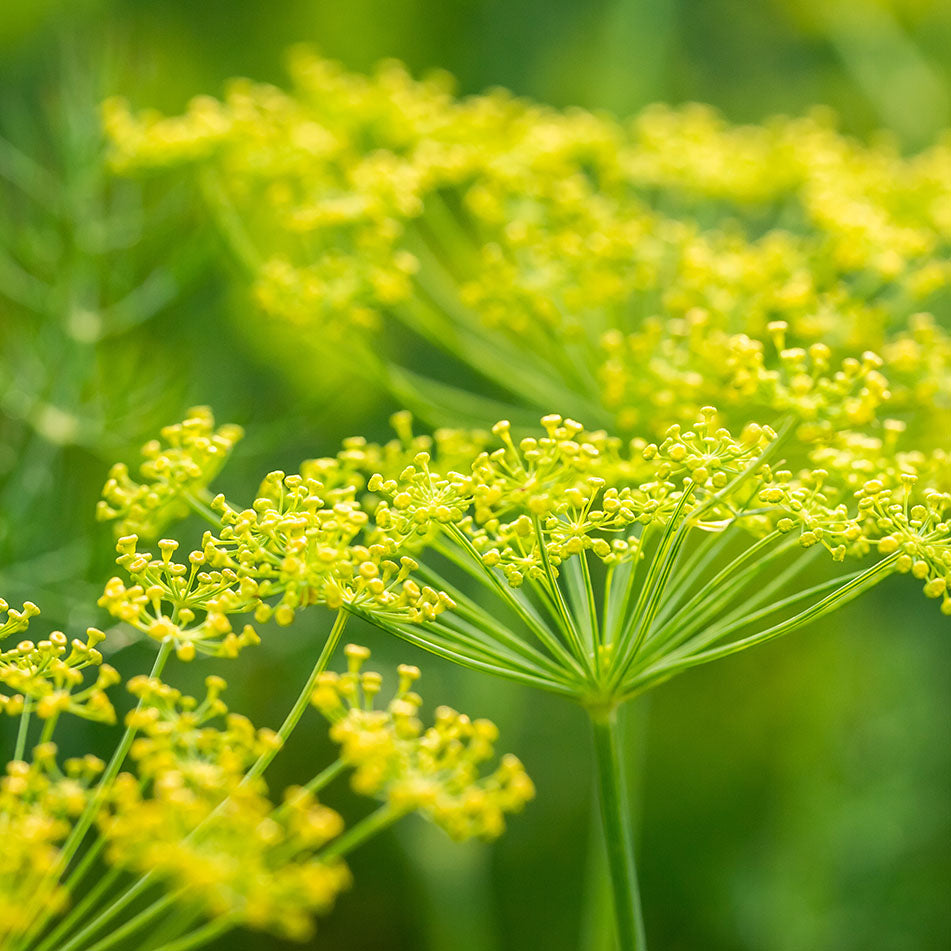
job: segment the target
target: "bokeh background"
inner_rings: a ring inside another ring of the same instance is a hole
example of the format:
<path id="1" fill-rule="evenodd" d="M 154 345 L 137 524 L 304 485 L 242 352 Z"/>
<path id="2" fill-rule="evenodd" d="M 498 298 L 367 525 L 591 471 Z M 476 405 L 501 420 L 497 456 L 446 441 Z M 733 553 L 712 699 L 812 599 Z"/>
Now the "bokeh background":
<path id="1" fill-rule="evenodd" d="M 107 468 L 196 402 L 211 404 L 221 420 L 241 422 L 249 433 L 221 482 L 239 498 L 251 495 L 262 472 L 332 451 L 345 434 L 385 435 L 391 404 L 379 394 L 276 365 L 239 276 L 187 192 L 110 179 L 103 163 L 96 104 L 110 92 L 170 111 L 237 74 L 280 83 L 284 48 L 303 39 L 358 70 L 395 56 L 417 71 L 439 66 L 456 74 L 462 93 L 500 84 L 547 102 L 631 112 L 652 101 L 708 101 L 742 122 L 829 104 L 848 132 L 869 137 L 886 128 L 909 150 L 930 142 L 948 125 L 951 102 L 951 5 L 942 0 L 386 0 L 251 2 L 247 0 L 5 0 L 0 11 L 0 591 L 10 602 L 33 599 L 43 607 L 42 627 L 74 631 L 107 621 L 94 604 L 111 569 L 112 537 L 91 518 Z M 951 633 L 914 587 L 889 584 L 803 634 L 682 676 L 628 712 L 628 742 L 636 747 L 642 884 L 654 951 L 947 951 L 951 939 Z M 350 951 L 505 951 L 533 947 L 610 951 L 597 936 L 607 901 L 587 806 L 591 771 L 582 716 L 566 704 L 461 672 L 364 630 L 354 630 L 384 665 L 406 660 L 424 665 L 426 697 L 499 721 L 505 746 L 522 756 L 538 785 L 538 798 L 496 846 L 454 846 L 414 819 L 353 858 L 356 886 L 322 924 L 313 946 Z M 327 620 L 307 615 L 233 663 L 230 703 L 262 725 L 277 725 L 326 630 Z M 275 785 L 306 778 L 308 762 L 327 752 L 317 715 L 307 720 L 274 770 Z M 143 669 L 148 652 L 116 631 L 112 662 L 128 673 Z M 269 937 L 240 934 L 223 939 L 221 950 L 290 948 Z M 181 676 L 197 684 L 206 672 L 198 661 Z M 103 742 L 77 728 L 71 741 L 89 746 Z"/>

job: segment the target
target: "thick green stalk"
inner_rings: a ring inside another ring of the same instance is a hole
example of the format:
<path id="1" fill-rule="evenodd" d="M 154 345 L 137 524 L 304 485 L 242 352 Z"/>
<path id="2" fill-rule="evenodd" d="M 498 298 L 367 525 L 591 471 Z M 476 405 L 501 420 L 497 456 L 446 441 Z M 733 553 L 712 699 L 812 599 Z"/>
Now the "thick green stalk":
<path id="1" fill-rule="evenodd" d="M 314 667 L 311 672 L 294 705 L 277 732 L 281 743 L 261 755 L 250 768 L 242 781 L 242 784 L 261 775 L 277 754 L 297 725 L 308 706 L 319 676 L 326 668 L 337 646 L 349 616 L 345 609 L 340 609 L 332 628 Z"/>
<path id="2" fill-rule="evenodd" d="M 618 940 L 621 951 L 646 951 L 646 942 L 636 870 L 631 819 L 631 805 L 619 753 L 617 712 L 613 709 L 607 712 L 591 711 L 599 798 L 606 851 L 613 895 Z"/>

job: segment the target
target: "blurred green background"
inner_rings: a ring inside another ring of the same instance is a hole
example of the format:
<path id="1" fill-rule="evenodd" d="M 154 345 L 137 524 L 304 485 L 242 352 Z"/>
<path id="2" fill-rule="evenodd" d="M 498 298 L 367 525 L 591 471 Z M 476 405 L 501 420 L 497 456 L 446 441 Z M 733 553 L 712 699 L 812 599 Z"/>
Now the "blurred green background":
<path id="1" fill-rule="evenodd" d="M 234 74 L 281 82 L 284 48 L 303 39 L 359 70 L 386 56 L 454 72 L 464 93 L 499 84 L 551 103 L 634 111 L 648 102 L 705 100 L 741 122 L 827 103 L 840 113 L 844 130 L 865 136 L 887 127 L 910 149 L 929 142 L 950 122 L 951 5 L 943 0 L 590 0 L 350 0 L 346 3 L 292 0 L 277 4 L 217 0 L 5 0 L 0 10 L 0 593 L 11 602 L 32 598 L 44 608 L 39 630 L 106 623 L 94 602 L 111 570 L 112 538 L 91 519 L 106 469 L 194 403 L 210 403 L 221 420 L 241 422 L 250 433 L 221 482 L 240 499 L 251 495 L 262 472 L 330 451 L 351 432 L 381 438 L 393 406 L 373 393 L 317 388 L 311 398 L 269 362 L 242 285 L 189 193 L 112 179 L 104 172 L 96 104 L 109 92 L 171 111 Z M 944 950 L 951 947 L 951 637 L 916 589 L 890 584 L 806 633 L 679 678 L 629 713 L 629 742 L 637 746 L 642 880 L 649 933 L 654 951 Z M 589 766 L 583 716 L 563 703 L 458 671 L 356 628 L 383 665 L 409 659 L 424 666 L 426 698 L 494 719 L 538 783 L 538 798 L 495 847 L 451 845 L 415 819 L 353 859 L 356 886 L 321 925 L 314 948 L 448 951 L 605 949 L 593 936 L 604 905 L 599 864 L 590 857 Z M 327 620 L 309 615 L 233 663 L 229 701 L 262 725 L 277 725 L 326 629 Z M 300 780 L 327 743 L 314 715 L 276 765 L 275 784 Z M 268 937 L 240 934 L 221 941 L 222 950 L 285 948 Z M 132 643 L 109 659 L 129 673 L 143 668 L 146 650 Z M 183 676 L 198 684 L 206 671 L 196 662 Z M 98 742 L 77 728 L 76 744 Z"/>

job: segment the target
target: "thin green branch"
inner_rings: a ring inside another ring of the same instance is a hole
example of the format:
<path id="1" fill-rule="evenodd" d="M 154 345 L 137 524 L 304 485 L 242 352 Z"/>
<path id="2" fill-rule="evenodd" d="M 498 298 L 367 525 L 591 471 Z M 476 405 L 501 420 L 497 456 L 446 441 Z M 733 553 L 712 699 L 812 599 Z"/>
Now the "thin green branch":
<path id="1" fill-rule="evenodd" d="M 20 715 L 13 757 L 13 761 L 22 761 L 25 750 L 29 725 L 31 717 L 33 702 L 32 697 L 25 697 L 23 708 Z"/>
<path id="2" fill-rule="evenodd" d="M 98 905 L 103 896 L 107 894 L 121 875 L 121 871 L 115 867 L 107 870 L 90 889 L 86 891 L 82 898 L 43 940 L 32 951 L 57 951 L 61 939 L 65 936 Z M 103 840 L 98 840 L 96 846 L 88 851 L 77 871 L 85 872 L 101 851 Z M 77 877 L 75 872 L 65 886 L 71 896 L 75 894 L 74 886 L 82 876 Z"/>
<path id="3" fill-rule="evenodd" d="M 891 571 L 898 554 L 893 554 L 855 575 L 843 586 L 800 613 L 762 631 L 726 645 L 674 660 L 663 661 L 647 669 L 634 681 L 630 695 L 641 692 L 649 686 L 669 678 L 680 671 L 738 652 L 756 644 L 767 642 L 819 618 L 845 604 L 878 582 Z"/>
<path id="4" fill-rule="evenodd" d="M 691 493 L 690 489 L 685 489 L 669 519 L 656 549 L 629 623 L 624 624 L 610 662 L 609 689 L 613 689 L 620 682 L 647 632 L 653 613 L 656 609 L 666 580 L 672 568 L 678 552 L 685 539 L 690 527 L 680 519 Z"/>
<path id="5" fill-rule="evenodd" d="M 796 603 L 841 585 L 845 586 L 854 579 L 859 577 L 865 572 L 858 570 L 822 582 L 770 603 L 764 607 L 746 614 L 735 612 L 733 616 L 707 630 L 699 637 L 687 642 L 684 646 L 684 652 L 695 653 L 698 649 L 707 647 L 726 638 L 731 634 L 749 626 Z"/>
<path id="6" fill-rule="evenodd" d="M 432 631 L 432 624 L 425 629 L 409 624 L 397 623 L 351 606 L 351 611 L 378 627 L 431 653 L 466 667 L 570 697 L 577 697 L 579 693 L 578 683 L 530 674 L 513 667 L 489 662 L 461 648 L 447 645 L 444 640 Z"/>
<path id="7" fill-rule="evenodd" d="M 580 664 L 590 672 L 590 659 L 585 650 L 576 622 L 565 601 L 548 552 L 540 520 L 538 514 L 533 514 L 532 521 L 546 579 L 548 592 L 551 597 L 561 621 L 564 633 L 575 656 Z"/>
<path id="8" fill-rule="evenodd" d="M 525 660 L 543 668 L 553 674 L 563 674 L 563 669 L 556 664 L 550 656 L 542 653 L 500 623 L 475 601 L 462 592 L 429 566 L 419 565 L 418 574 L 438 590 L 446 591 L 452 598 L 456 605 L 451 612 L 456 618 L 464 619 L 487 636 L 494 639 L 502 646 L 517 654 Z"/>
<path id="9" fill-rule="evenodd" d="M 272 761 L 298 724 L 304 712 L 310 704 L 310 699 L 319 676 L 326 668 L 338 644 L 348 619 L 348 612 L 344 609 L 339 609 L 332 628 L 317 660 L 305 684 L 288 714 L 277 732 L 280 744 L 272 747 L 260 755 L 250 768 L 242 780 L 242 785 L 261 775 Z"/>
<path id="10" fill-rule="evenodd" d="M 178 900 L 184 892 L 178 892 L 165 895 L 127 921 L 96 943 L 88 948 L 87 951 L 108 951 L 125 941 L 129 937 L 139 931 L 158 917 L 170 906 Z M 68 944 L 61 951 L 72 951 L 72 945 Z"/>
<path id="11" fill-rule="evenodd" d="M 645 669 L 656 660 L 673 655 L 678 647 L 685 643 L 729 605 L 735 603 L 747 586 L 762 577 L 765 568 L 787 553 L 790 546 L 784 545 L 716 586 L 706 585 L 704 598 L 688 612 L 684 609 L 667 622 L 647 643 L 653 650 L 642 651 L 638 658 L 637 669 Z M 776 590 L 803 570 L 810 561 L 810 557 L 795 559 L 792 563 L 773 577 L 769 583 L 744 596 L 745 607 L 754 607 L 762 603 Z M 736 611 L 725 616 L 731 620 Z"/>
<path id="12" fill-rule="evenodd" d="M 483 563 L 481 557 L 463 531 L 456 526 L 451 525 L 446 528 L 449 534 L 481 569 L 489 581 L 492 588 L 521 619 L 553 656 L 563 661 L 567 670 L 573 671 L 583 679 L 586 675 L 578 661 L 554 635 L 539 617 L 532 607 L 524 602 L 504 579 Z"/>
<path id="13" fill-rule="evenodd" d="M 756 541 L 737 556 L 698 589 L 692 598 L 667 617 L 666 621 L 654 630 L 647 643 L 665 645 L 668 633 L 674 636 L 683 628 L 683 619 L 697 620 L 699 608 L 710 604 L 712 595 L 716 597 L 716 603 L 728 599 L 753 576 L 761 575 L 767 559 L 761 559 L 748 571 L 740 573 L 740 569 L 781 537 L 781 533 L 773 532 Z M 789 539 L 790 544 L 782 546 L 768 558 L 770 562 L 782 554 L 795 543 L 795 539 Z"/>
<path id="14" fill-rule="evenodd" d="M 396 807 L 390 803 L 386 803 L 345 832 L 342 836 L 331 842 L 320 854 L 321 861 L 327 862 L 343 857 L 369 839 L 382 831 L 407 814 L 406 809 Z"/>
<path id="15" fill-rule="evenodd" d="M 231 930 L 237 925 L 233 916 L 224 916 L 211 921 L 181 937 L 163 944 L 156 948 L 155 951 L 189 951 L 203 946 Z"/>

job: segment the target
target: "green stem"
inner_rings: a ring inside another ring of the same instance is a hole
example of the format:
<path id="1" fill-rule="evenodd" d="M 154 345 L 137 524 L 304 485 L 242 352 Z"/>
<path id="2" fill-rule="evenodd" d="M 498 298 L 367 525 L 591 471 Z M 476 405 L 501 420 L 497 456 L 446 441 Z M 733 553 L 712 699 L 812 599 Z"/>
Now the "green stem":
<path id="1" fill-rule="evenodd" d="M 88 912 L 95 908 L 102 896 L 108 892 L 122 873 L 118 868 L 112 868 L 102 874 L 94 886 L 86 891 L 82 898 L 33 951 L 55 951 L 58 941 L 85 917 Z M 72 896 L 75 891 L 75 887 L 98 857 L 104 845 L 104 840 L 99 839 L 94 847 L 89 849 L 66 883 L 67 892 Z"/>
<path id="2" fill-rule="evenodd" d="M 317 793 L 328 785 L 338 776 L 345 772 L 350 765 L 344 759 L 338 759 L 333 763 L 315 776 L 303 787 L 308 793 Z"/>
<path id="3" fill-rule="evenodd" d="M 51 741 L 59 716 L 58 712 L 50 716 L 44 723 L 40 738 L 40 745 Z"/>
<path id="4" fill-rule="evenodd" d="M 421 565 L 418 571 L 419 575 L 438 590 L 442 590 L 449 593 L 456 605 L 452 612 L 455 617 L 469 623 L 478 632 L 480 641 L 485 644 L 487 638 L 520 657 L 540 673 L 547 673 L 558 678 L 564 676 L 564 669 L 548 655 L 542 653 L 513 633 L 486 611 L 476 602 L 461 592 L 441 575 L 428 566 Z"/>
<path id="5" fill-rule="evenodd" d="M 601 642 L 600 638 L 599 617 L 591 575 L 586 552 L 582 552 L 577 556 L 580 561 L 583 591 L 586 598 L 588 621 L 591 637 L 591 647 L 594 657 L 595 667 L 597 675 L 599 665 L 598 648 Z"/>
<path id="6" fill-rule="evenodd" d="M 387 803 L 360 821 L 343 835 L 327 846 L 319 856 L 322 861 L 327 862 L 341 857 L 352 851 L 370 838 L 382 831 L 405 815 L 407 811 Z"/>
<path id="7" fill-rule="evenodd" d="M 138 931 L 161 914 L 168 907 L 181 897 L 180 893 L 166 895 L 139 913 L 95 944 L 90 947 L 87 951 L 107 951 L 123 941 L 127 937 Z"/>
<path id="8" fill-rule="evenodd" d="M 61 861 L 64 867 L 72 858 L 93 821 L 105 798 L 108 788 L 119 772 L 132 745 L 137 729 L 128 725 L 89 803 L 77 822 L 68 840 L 64 845 Z M 163 640 L 149 675 L 150 679 L 160 677 L 173 648 L 172 640 Z M 143 705 L 144 700 L 140 700 L 136 708 L 137 713 Z"/>
<path id="9" fill-rule="evenodd" d="M 218 529 L 222 527 L 221 517 L 202 500 L 189 493 L 184 493 L 182 497 L 188 506 L 197 514 L 214 527 Z"/>
<path id="10" fill-rule="evenodd" d="M 503 665 L 488 662 L 469 650 L 446 644 L 446 638 L 439 638 L 432 632 L 438 629 L 438 621 L 426 626 L 393 622 L 380 615 L 367 612 L 355 606 L 350 606 L 353 612 L 371 624 L 429 652 L 462 666 L 492 674 L 496 676 L 533 686 L 565 696 L 576 697 L 580 694 L 577 684 L 526 673 L 507 663 Z"/>
<path id="11" fill-rule="evenodd" d="M 337 618 L 312 672 L 291 711 L 286 718 L 277 734 L 285 741 L 300 719 L 309 702 L 317 677 L 326 667 L 339 640 L 347 619 L 346 611 L 341 610 L 338 614 Z M 82 933 L 83 937 L 92 930 L 92 933 L 117 914 L 130 902 L 152 884 L 152 873 L 146 873 L 131 886 L 86 929 Z M 244 783 L 254 776 L 258 776 L 265 770 L 279 750 L 279 747 L 262 755 L 252 766 L 241 782 Z M 192 834 L 199 831 L 201 825 Z"/>
<path id="12" fill-rule="evenodd" d="M 55 951 L 78 951 L 85 946 L 86 941 L 91 938 L 113 919 L 152 883 L 150 879 L 142 878 L 97 915 L 94 919 L 78 932 L 66 943 L 57 947 Z M 165 896 L 161 901 L 170 904 L 173 899 L 169 896 Z M 156 908 L 154 904 L 147 907 L 146 911 Z M 126 928 L 128 924 L 120 927 Z"/>
<path id="13" fill-rule="evenodd" d="M 236 258 L 248 271 L 251 275 L 257 275 L 263 263 L 263 256 L 258 250 L 225 188 L 217 176 L 207 171 L 200 176 L 200 184 L 203 195 L 213 213 L 217 225 L 227 241 Z"/>
<path id="14" fill-rule="evenodd" d="M 619 754 L 617 714 L 615 708 L 602 715 L 591 712 L 599 796 L 605 843 L 614 901 L 614 907 L 619 946 L 624 951 L 646 951 L 646 939 L 643 922 L 634 853 L 630 802 Z"/>
<path id="15" fill-rule="evenodd" d="M 145 935 L 140 940 L 140 946 L 136 951 L 155 951 L 168 943 L 179 939 L 184 935 L 188 933 L 200 923 L 208 920 L 207 915 L 203 914 L 201 909 L 194 907 L 182 907 L 172 910 Z"/>
<path id="16" fill-rule="evenodd" d="M 134 727 L 128 726 L 97 786 L 63 846 L 57 863 L 51 870 L 44 884 L 48 885 L 57 880 L 68 867 L 104 802 L 110 786 L 124 763 L 137 731 Z M 32 913 L 37 916 L 16 947 L 25 948 L 43 931 L 50 919 L 49 908 L 38 907 Z M 172 640 L 163 640 L 149 676 L 153 678 L 160 676 L 173 648 Z M 44 886 L 37 890 L 38 899 L 47 892 Z M 144 700 L 140 700 L 136 712 L 142 707 Z"/>
<path id="17" fill-rule="evenodd" d="M 281 743 L 263 753 L 252 765 L 242 781 L 243 784 L 261 775 L 272 761 L 297 725 L 308 706 L 319 676 L 326 668 L 337 646 L 349 616 L 346 610 L 340 609 L 319 657 L 295 703 L 277 732 Z"/>
<path id="18" fill-rule="evenodd" d="M 31 697 L 27 697 L 24 702 L 24 706 L 20 716 L 14 752 L 13 760 L 18 761 L 22 760 L 25 750 L 28 732 L 28 728 L 31 716 L 33 703 Z"/>
<path id="19" fill-rule="evenodd" d="M 446 532 L 469 556 L 481 570 L 490 585 L 544 645 L 552 655 L 564 661 L 568 669 L 573 670 L 583 681 L 588 677 L 578 661 L 555 636 L 528 605 L 524 603 L 512 589 L 506 580 L 498 575 L 493 569 L 484 565 L 482 558 L 470 540 L 458 526 L 449 525 Z M 444 547 L 442 551 L 449 553 Z"/>
<path id="20" fill-rule="evenodd" d="M 349 764 L 342 759 L 338 759 L 315 776 L 302 787 L 302 792 L 316 794 L 349 768 Z M 278 820 L 287 814 L 295 804 L 294 798 L 289 798 L 272 813 L 272 818 Z"/>
<path id="21" fill-rule="evenodd" d="M 214 920 L 175 940 L 163 944 L 154 951 L 186 951 L 203 946 L 215 938 L 225 933 L 235 927 L 235 923 L 232 917 L 225 916 Z"/>
<path id="22" fill-rule="evenodd" d="M 551 563 L 539 516 L 533 514 L 532 522 L 550 595 L 555 605 L 561 624 L 564 633 L 569 642 L 570 648 L 580 664 L 586 668 L 589 660 L 583 645 L 581 637 L 574 619 L 566 604 L 553 567 Z"/>
<path id="23" fill-rule="evenodd" d="M 868 569 L 848 575 L 846 583 L 798 614 L 761 631 L 722 646 L 683 656 L 675 654 L 646 669 L 631 682 L 629 690 L 622 696 L 626 699 L 644 691 L 648 687 L 668 679 L 678 672 L 743 650 L 753 645 L 767 642 L 818 619 L 842 606 L 882 580 L 884 576 L 894 570 L 893 566 L 898 557 L 897 553 L 888 556 Z M 728 632 L 719 631 L 717 638 Z M 818 585 L 816 589 L 822 589 L 826 585 Z"/>

